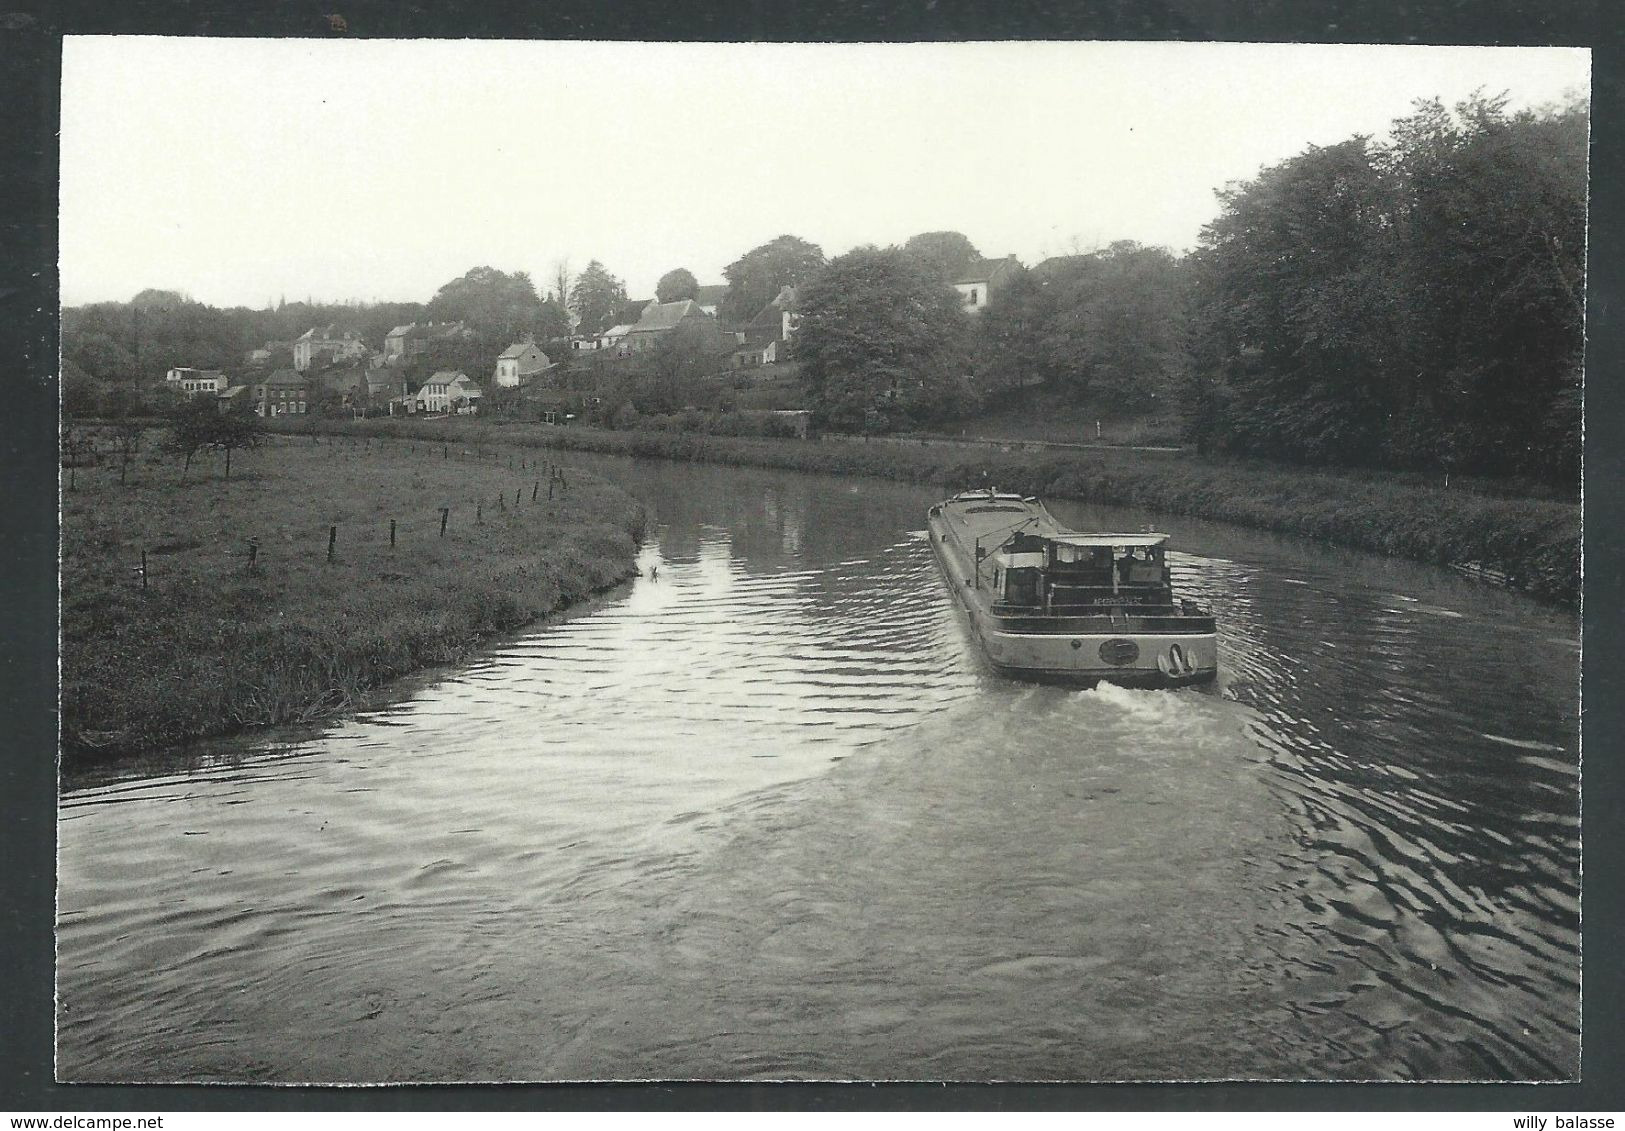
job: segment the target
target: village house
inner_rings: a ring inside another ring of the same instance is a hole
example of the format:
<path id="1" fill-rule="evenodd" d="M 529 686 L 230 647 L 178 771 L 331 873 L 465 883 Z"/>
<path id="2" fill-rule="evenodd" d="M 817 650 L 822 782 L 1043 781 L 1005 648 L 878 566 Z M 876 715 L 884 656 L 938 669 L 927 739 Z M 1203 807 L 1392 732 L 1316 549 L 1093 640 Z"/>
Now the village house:
<path id="1" fill-rule="evenodd" d="M 598 338 L 594 349 L 619 349 L 632 327 L 632 323 L 622 323 L 613 326 L 603 332 Z"/>
<path id="2" fill-rule="evenodd" d="M 442 370 L 435 373 L 421 386 L 415 398 L 417 411 L 439 413 L 455 412 L 460 414 L 476 412 L 479 401 L 483 395 L 483 390 L 465 374 L 459 371 Z"/>
<path id="3" fill-rule="evenodd" d="M 207 370 L 184 367 L 176 367 L 168 370 L 166 377 L 167 388 L 191 397 L 200 393 L 217 394 L 227 387 L 228 381 L 221 370 Z"/>
<path id="4" fill-rule="evenodd" d="M 366 376 L 368 400 L 374 404 L 387 400 L 391 414 L 397 412 L 395 406 L 398 402 L 414 400 L 408 379 L 387 370 L 377 369 L 368 369 Z"/>
<path id="5" fill-rule="evenodd" d="M 323 327 L 309 329 L 293 343 L 294 367 L 296 371 L 305 372 L 311 369 L 313 365 L 329 364 L 365 358 L 369 351 L 355 330 L 338 331 L 334 324 Z"/>
<path id="6" fill-rule="evenodd" d="M 245 410 L 252 405 L 251 392 L 249 385 L 239 385 L 226 388 L 216 394 L 216 406 L 222 413 Z"/>
<path id="7" fill-rule="evenodd" d="M 772 339 L 765 342 L 747 343 L 739 346 L 730 353 L 730 366 L 735 369 L 759 367 L 787 360 L 789 343 L 783 339 Z"/>
<path id="8" fill-rule="evenodd" d="M 728 284 L 698 286 L 694 300 L 699 305 L 702 311 L 720 320 L 719 308 L 729 289 Z"/>
<path id="9" fill-rule="evenodd" d="M 278 369 L 251 387 L 256 414 L 266 418 L 307 413 L 310 396 L 310 388 L 305 377 L 292 369 Z"/>
<path id="10" fill-rule="evenodd" d="M 775 340 L 788 342 L 799 320 L 797 305 L 797 291 L 787 284 L 746 326 L 746 341 L 768 341 Z"/>
<path id="11" fill-rule="evenodd" d="M 743 343 L 730 354 L 730 365 L 734 368 L 750 368 L 775 363 L 787 358 L 788 345 L 799 319 L 796 290 L 787 284 L 743 329 Z"/>
<path id="12" fill-rule="evenodd" d="M 385 337 L 384 356 L 387 363 L 396 363 L 425 353 L 434 342 L 454 338 L 466 338 L 473 335 L 461 321 L 447 323 L 411 323 L 393 328 Z"/>
<path id="13" fill-rule="evenodd" d="M 961 300 L 967 313 L 979 313 L 986 308 L 993 293 L 1002 287 L 1019 267 L 1019 262 L 1013 254 L 999 259 L 982 259 L 970 265 L 953 280 L 953 285 L 961 296 Z"/>
<path id="14" fill-rule="evenodd" d="M 629 355 L 651 350 L 667 335 L 680 328 L 695 328 L 710 332 L 717 340 L 721 349 L 721 332 L 714 318 L 704 312 L 694 299 L 667 303 L 651 302 L 645 307 L 639 320 L 628 329 L 618 348 L 622 354 Z"/>
<path id="15" fill-rule="evenodd" d="M 499 355 L 493 381 L 498 387 L 513 388 L 528 383 L 531 378 L 547 370 L 551 363 L 548 355 L 532 342 L 521 342 L 510 346 Z"/>

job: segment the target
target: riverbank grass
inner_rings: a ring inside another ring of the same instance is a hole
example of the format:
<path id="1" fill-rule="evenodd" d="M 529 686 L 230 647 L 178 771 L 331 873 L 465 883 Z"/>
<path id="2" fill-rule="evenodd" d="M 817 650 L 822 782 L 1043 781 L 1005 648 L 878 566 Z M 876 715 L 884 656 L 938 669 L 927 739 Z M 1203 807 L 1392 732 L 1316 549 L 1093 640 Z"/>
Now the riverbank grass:
<path id="1" fill-rule="evenodd" d="M 945 492 L 989 484 L 1048 499 L 1063 498 L 1223 521 L 1463 570 L 1558 604 L 1577 606 L 1580 589 L 1580 507 L 1571 501 L 1503 496 L 1505 485 L 1480 480 L 1446 487 L 1400 473 L 1324 470 L 1169 453 L 1105 450 L 1064 452 L 971 446 L 942 439 L 900 439 L 799 441 L 481 422 L 401 419 L 322 424 L 354 436 L 447 437 L 462 444 L 501 441 L 553 452 L 580 451 L 879 478 L 923 484 Z"/>
<path id="2" fill-rule="evenodd" d="M 558 456 L 529 449 L 330 437 L 275 437 L 257 452 L 238 453 L 228 482 L 219 468 L 194 468 L 184 482 L 177 462 L 144 461 L 121 487 L 118 467 L 79 468 L 62 496 L 62 706 L 64 758 L 79 760 L 149 749 L 262 725 L 315 720 L 351 708 L 370 688 L 424 666 L 459 661 L 484 641 L 602 590 L 631 574 L 643 521 L 641 506 L 620 490 L 588 475 L 558 468 Z"/>

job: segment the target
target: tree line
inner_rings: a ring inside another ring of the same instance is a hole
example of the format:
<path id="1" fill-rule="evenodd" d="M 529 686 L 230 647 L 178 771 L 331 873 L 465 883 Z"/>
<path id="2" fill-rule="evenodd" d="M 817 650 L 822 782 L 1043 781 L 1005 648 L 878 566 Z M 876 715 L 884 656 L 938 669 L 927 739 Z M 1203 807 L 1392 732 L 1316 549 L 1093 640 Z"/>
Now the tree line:
<path id="1" fill-rule="evenodd" d="M 841 428 L 905 428 L 948 424 L 1043 391 L 1049 405 L 1166 415 L 1198 449 L 1294 462 L 1577 481 L 1580 455 L 1588 117 L 1584 103 L 1511 113 L 1505 98 L 1476 95 L 1452 108 L 1424 100 L 1380 142 L 1364 136 L 1307 151 L 1218 192 L 1219 213 L 1187 256 L 1123 241 L 1092 253 L 1059 257 L 1012 273 L 983 314 L 967 319 L 947 281 L 976 252 L 958 233 L 928 233 L 893 249 L 861 248 L 836 259 L 805 289 L 795 352 L 824 423 Z"/>
<path id="2" fill-rule="evenodd" d="M 839 431 L 937 428 L 1016 404 L 1165 419 L 1200 450 L 1299 462 L 1576 481 L 1580 447 L 1588 113 L 1584 102 L 1509 113 L 1506 98 L 1476 95 L 1452 108 L 1423 100 L 1380 141 L 1362 136 L 1304 152 L 1217 192 L 1218 212 L 1187 255 L 1127 241 L 1009 271 L 984 311 L 971 317 L 952 281 L 983 257 L 961 232 L 926 231 L 894 247 L 863 246 L 829 260 L 816 244 L 786 233 L 750 250 L 728 266 L 719 316 L 724 325 L 744 325 L 788 285 L 799 289 L 793 353 L 818 422 Z M 390 326 L 414 320 L 463 320 L 475 334 L 430 361 L 467 369 L 527 334 L 552 354 L 570 349 L 565 338 L 637 321 L 644 299 L 629 302 L 625 284 L 597 259 L 575 274 L 558 260 L 540 296 L 527 274 L 478 267 L 442 287 L 429 302 L 343 307 L 299 302 L 261 311 L 214 309 L 165 291 L 63 311 L 65 403 L 87 382 L 108 388 L 136 374 L 155 379 L 172 363 L 231 369 L 246 349 L 331 322 L 356 329 L 376 349 Z M 625 399 L 675 410 L 695 381 L 723 361 L 677 341 Z M 661 277 L 654 297 L 665 303 L 698 295 L 697 277 L 682 266 Z"/>

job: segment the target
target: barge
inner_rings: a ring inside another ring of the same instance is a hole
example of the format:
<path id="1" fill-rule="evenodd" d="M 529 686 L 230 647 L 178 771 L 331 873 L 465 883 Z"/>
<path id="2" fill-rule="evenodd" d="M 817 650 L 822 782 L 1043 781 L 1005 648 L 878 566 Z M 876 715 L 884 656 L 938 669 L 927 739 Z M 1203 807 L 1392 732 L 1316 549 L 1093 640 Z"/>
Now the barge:
<path id="1" fill-rule="evenodd" d="M 1175 595 L 1165 553 L 1169 536 L 1161 533 L 1084 533 L 1063 527 L 1037 499 L 990 489 L 959 493 L 928 511 L 928 535 L 949 587 L 956 593 L 991 664 L 1003 675 L 1089 686 L 1101 682 L 1142 687 L 1176 687 L 1212 681 L 1217 675 L 1216 625 L 1211 612 Z"/>

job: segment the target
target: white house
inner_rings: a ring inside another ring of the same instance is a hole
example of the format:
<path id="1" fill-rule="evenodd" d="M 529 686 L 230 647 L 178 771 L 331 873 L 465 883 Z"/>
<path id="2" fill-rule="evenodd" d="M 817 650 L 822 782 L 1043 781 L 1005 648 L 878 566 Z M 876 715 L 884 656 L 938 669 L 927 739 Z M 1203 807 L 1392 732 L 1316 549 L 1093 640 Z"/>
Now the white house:
<path id="1" fill-rule="evenodd" d="M 999 259 L 983 259 L 973 263 L 954 279 L 953 284 L 961 296 L 961 300 L 967 313 L 979 313 L 986 308 L 992 293 L 999 289 L 1019 266 L 1019 262 L 1013 254 Z"/>
<path id="2" fill-rule="evenodd" d="M 497 386 L 510 388 L 519 386 L 529 378 L 546 370 L 550 364 L 548 356 L 533 343 L 521 342 L 510 346 L 499 355 L 494 379 Z"/>
<path id="3" fill-rule="evenodd" d="M 166 377 L 169 387 L 190 396 L 202 393 L 217 394 L 226 389 L 228 382 L 221 370 L 204 370 L 186 367 L 177 367 L 168 370 Z"/>
<path id="4" fill-rule="evenodd" d="M 483 395 L 482 389 L 461 371 L 442 371 L 435 372 L 422 386 L 414 399 L 418 411 L 440 413 L 452 412 L 469 413 L 476 411 L 478 402 Z"/>

